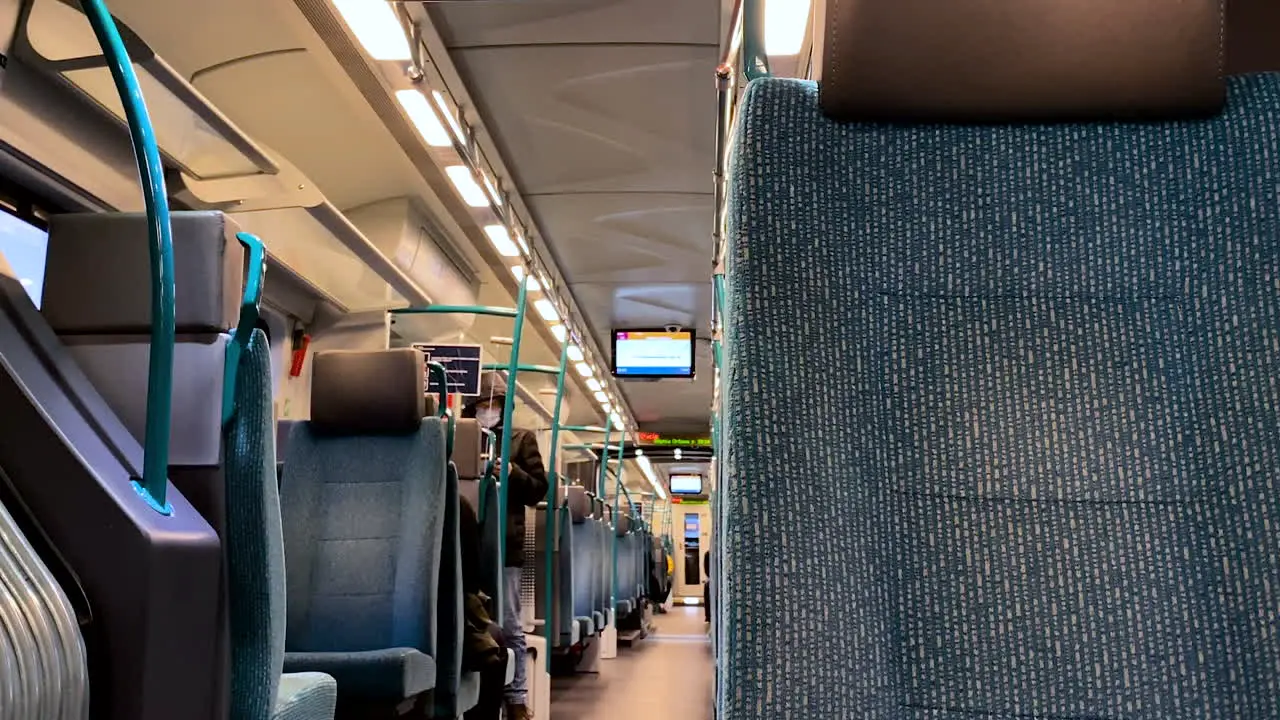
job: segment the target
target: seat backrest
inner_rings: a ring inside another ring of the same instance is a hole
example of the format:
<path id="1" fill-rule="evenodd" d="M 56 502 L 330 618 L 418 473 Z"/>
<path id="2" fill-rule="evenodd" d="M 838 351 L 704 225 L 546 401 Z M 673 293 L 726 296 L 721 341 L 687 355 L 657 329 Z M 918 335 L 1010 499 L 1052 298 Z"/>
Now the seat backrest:
<path id="1" fill-rule="evenodd" d="M 234 413 L 224 429 L 226 501 L 226 516 L 223 538 L 229 605 L 231 670 L 231 717 L 240 720 L 271 719 L 283 666 L 285 633 L 285 572 L 280 503 L 275 458 L 270 351 L 265 334 L 255 329 L 248 346 L 240 356 L 236 385 Z"/>
<path id="2" fill-rule="evenodd" d="M 287 579 L 286 650 L 304 652 L 358 651 L 405 647 L 436 657 L 435 613 L 445 513 L 445 425 L 437 418 L 423 418 L 424 365 L 421 353 L 411 349 L 365 352 L 332 351 L 317 353 L 313 360 L 311 420 L 295 426 L 289 441 L 282 501 Z"/>
<path id="3" fill-rule="evenodd" d="M 720 555 L 725 641 L 720 695 L 721 719 L 801 717 L 1273 717 L 1280 704 L 1280 645 L 1273 639 L 1280 588 L 1280 388 L 1273 379 L 1280 366 L 1280 74 L 1230 78 L 1225 111 L 1206 120 L 1206 98 L 1189 91 L 1185 119 L 1164 106 L 1075 106 L 1097 114 L 1068 123 L 1022 122 L 1073 102 L 1062 95 L 1040 108 L 966 104 L 960 116 L 1006 120 L 1003 124 L 946 124 L 945 101 L 931 105 L 905 86 L 894 97 L 926 115 L 909 117 L 874 93 L 846 102 L 822 97 L 827 106 L 872 108 L 880 119 L 934 119 L 931 124 L 837 123 L 822 113 L 821 95 L 878 87 L 855 78 L 885 69 L 864 61 L 835 86 L 771 79 L 750 84 L 738 117 L 730 194 L 725 398 L 727 413 Z M 1145 7 L 1150 22 L 1069 23 L 1099 4 L 998 4 L 1004 15 L 947 26 L 958 34 L 1010 17 L 1045 31 L 1045 5 L 1055 5 L 1075 33 L 1133 33 L 1129 48 L 1147 48 L 1143 32 L 1179 27 L 1187 46 L 1212 50 L 1208 69 L 1161 96 L 1216 84 L 1218 26 L 1179 13 L 1204 10 L 1201 3 L 1110 3 L 1122 12 Z M 896 57 L 952 71 L 918 36 L 875 37 L 857 22 L 921 6 L 921 2 L 853 2 L 827 39 L 877 46 Z M 807 642 L 803 654 L 788 649 L 837 606 L 842 642 Z M 1070 72 L 1130 73 L 1139 65 L 1069 57 Z M 917 16 L 901 15 L 897 28 L 917 28 Z M 987 6 L 928 2 L 931 9 Z M 978 85 L 1004 78 L 969 74 Z"/>

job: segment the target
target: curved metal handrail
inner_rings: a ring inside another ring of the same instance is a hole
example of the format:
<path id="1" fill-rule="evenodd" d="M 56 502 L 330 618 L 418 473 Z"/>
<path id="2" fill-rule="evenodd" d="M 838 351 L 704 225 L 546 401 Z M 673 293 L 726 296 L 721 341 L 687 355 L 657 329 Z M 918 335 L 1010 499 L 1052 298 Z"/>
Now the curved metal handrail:
<path id="1" fill-rule="evenodd" d="M 103 0 L 81 0 L 81 4 L 104 54 L 125 111 L 144 196 L 148 228 L 151 282 L 151 316 L 152 320 L 144 442 L 143 474 L 140 482 L 134 481 L 135 490 L 157 511 L 168 516 L 173 509 L 166 501 L 172 395 L 172 377 L 175 335 L 175 288 L 171 222 L 163 167 L 153 126 L 132 64 L 119 31 Z"/>

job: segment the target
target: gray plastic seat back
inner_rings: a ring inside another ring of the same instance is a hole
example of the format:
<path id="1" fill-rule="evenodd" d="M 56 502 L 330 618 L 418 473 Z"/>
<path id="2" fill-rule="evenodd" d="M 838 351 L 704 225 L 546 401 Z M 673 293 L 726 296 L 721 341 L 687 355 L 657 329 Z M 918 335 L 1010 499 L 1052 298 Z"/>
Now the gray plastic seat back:
<path id="1" fill-rule="evenodd" d="M 94 689 L 90 699 L 95 716 L 148 719 L 217 717 L 225 711 L 225 635 L 221 613 L 220 546 L 213 527 L 171 483 L 167 497 L 174 510 L 168 517 L 156 512 L 135 491 L 130 480 L 140 476 L 143 452 L 137 440 L 142 425 L 133 423 L 103 395 L 122 389 L 102 382 L 78 353 L 59 339 L 15 280 L 0 276 L 0 407 L 4 408 L 6 431 L 0 434 L 0 462 L 18 494 L 77 577 L 93 609 L 93 622 L 84 629 Z M 147 287 L 112 287 L 108 273 L 79 288 L 60 280 L 82 261 L 83 244 L 75 232 L 96 233 L 90 222 L 76 230 L 57 217 L 51 225 L 43 303 L 68 309 L 87 304 L 129 306 L 130 294 L 147 293 Z M 95 237 L 129 258 L 140 245 L 142 266 L 146 266 L 146 232 L 141 226 L 139 232 L 97 233 Z M 145 315 L 129 313 L 117 317 L 121 345 L 144 337 L 150 326 L 149 305 Z M 175 258 L 206 252 L 208 235 L 175 231 Z M 142 379 L 133 391 L 145 395 L 145 360 L 138 369 Z M 177 260 L 177 284 L 185 283 L 185 261 Z M 221 359 L 209 375 L 220 391 Z M 220 429 L 215 422 L 213 445 L 215 456 L 220 444 Z"/>

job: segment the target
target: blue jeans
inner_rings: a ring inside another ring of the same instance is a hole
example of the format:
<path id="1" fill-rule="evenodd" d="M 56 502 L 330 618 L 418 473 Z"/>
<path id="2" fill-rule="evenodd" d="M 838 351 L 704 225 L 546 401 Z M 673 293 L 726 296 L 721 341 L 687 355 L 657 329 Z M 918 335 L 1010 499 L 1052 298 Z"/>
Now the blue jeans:
<path id="1" fill-rule="evenodd" d="M 522 568 L 504 568 L 505 583 L 503 590 L 504 607 L 502 624 L 506 647 L 513 651 L 515 664 L 513 682 L 505 688 L 505 701 L 511 705 L 528 705 L 528 693 L 526 673 L 526 641 L 522 622 L 521 591 Z"/>

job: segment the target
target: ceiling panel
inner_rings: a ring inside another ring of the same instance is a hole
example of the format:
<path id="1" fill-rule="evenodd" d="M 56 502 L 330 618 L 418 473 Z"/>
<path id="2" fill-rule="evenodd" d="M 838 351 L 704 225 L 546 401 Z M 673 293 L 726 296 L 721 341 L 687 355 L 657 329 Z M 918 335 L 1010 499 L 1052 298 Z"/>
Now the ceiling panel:
<path id="1" fill-rule="evenodd" d="M 429 6 L 433 19 L 452 47 L 525 44 L 718 44 L 720 32 L 719 8 L 715 2 L 694 2 L 689 0 L 506 0 L 490 0 L 483 2 L 435 3 Z"/>
<path id="2" fill-rule="evenodd" d="M 705 334 L 710 323 L 710 275 L 716 99 L 713 79 L 718 57 L 722 4 L 719 0 L 548 0 L 536 2 L 439 3 L 429 6 L 486 128 L 492 136 L 585 318 L 585 326 L 606 349 L 614 326 L 685 326 Z M 637 420 L 648 430 L 705 432 L 711 396 L 711 355 L 705 336 L 697 351 L 698 377 L 692 381 L 624 382 L 620 385 Z"/>
<path id="3" fill-rule="evenodd" d="M 716 57 L 715 47 L 679 46 L 523 46 L 455 50 L 453 56 L 516 178 L 523 195 L 596 192 L 706 193 L 710 187 L 714 156 L 716 98 L 711 80 Z"/>
<path id="4" fill-rule="evenodd" d="M 603 193 L 531 197 L 528 204 L 544 234 L 553 239 L 563 275 L 571 282 L 704 282 L 708 275 L 714 202 L 712 194 L 652 194 L 640 195 Z"/>
<path id="5" fill-rule="evenodd" d="M 293 161 L 337 207 L 347 209 L 389 197 L 403 195 L 405 186 L 413 182 L 415 171 L 389 133 L 374 131 L 383 125 L 370 106 L 349 102 L 335 87 L 308 51 L 298 51 L 259 56 L 228 64 L 198 75 L 193 85 L 239 125 L 248 134 Z"/>

